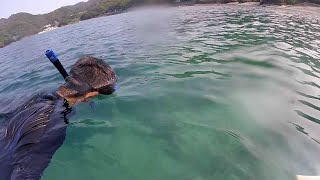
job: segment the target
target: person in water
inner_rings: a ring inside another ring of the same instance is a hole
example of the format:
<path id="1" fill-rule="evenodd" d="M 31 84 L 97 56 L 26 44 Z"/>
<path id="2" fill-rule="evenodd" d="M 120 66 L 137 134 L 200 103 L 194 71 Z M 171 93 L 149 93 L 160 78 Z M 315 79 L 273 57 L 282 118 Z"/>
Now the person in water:
<path id="1" fill-rule="evenodd" d="M 99 94 L 109 95 L 113 93 L 115 87 L 116 75 L 112 68 L 102 60 L 91 57 L 82 57 L 71 67 L 70 76 L 66 77 L 66 83 L 59 87 L 57 91 L 49 94 L 38 94 L 11 112 L 7 114 L 0 128 L 0 180 L 29 180 L 40 179 L 45 169 L 49 164 L 53 155 L 59 147 L 63 144 L 66 134 L 66 130 L 68 122 L 68 118 L 72 115 L 72 106 L 80 102 L 86 102 Z"/>

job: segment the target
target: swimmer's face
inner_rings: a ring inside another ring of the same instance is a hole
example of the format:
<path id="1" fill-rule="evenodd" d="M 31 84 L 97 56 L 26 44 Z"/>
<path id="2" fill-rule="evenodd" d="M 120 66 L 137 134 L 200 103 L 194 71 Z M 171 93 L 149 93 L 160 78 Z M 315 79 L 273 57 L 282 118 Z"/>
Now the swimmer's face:
<path id="1" fill-rule="evenodd" d="M 74 97 L 64 97 L 68 102 L 70 106 L 77 104 L 75 103 L 83 102 L 87 102 L 91 100 L 93 98 L 99 94 L 99 92 L 95 91 L 91 92 L 90 92 L 82 96 Z M 61 96 L 63 97 L 63 95 L 58 92 L 60 91 L 56 92 Z"/>

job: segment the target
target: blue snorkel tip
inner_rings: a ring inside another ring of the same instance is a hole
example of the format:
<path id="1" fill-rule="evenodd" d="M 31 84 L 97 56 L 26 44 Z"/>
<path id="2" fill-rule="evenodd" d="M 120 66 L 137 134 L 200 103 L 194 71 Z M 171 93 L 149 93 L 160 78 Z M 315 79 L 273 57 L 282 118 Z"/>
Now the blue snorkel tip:
<path id="1" fill-rule="evenodd" d="M 53 50 L 49 49 L 51 50 L 47 50 L 45 53 L 46 57 L 53 63 L 57 61 L 58 61 L 58 59 L 56 55 Z"/>
<path id="2" fill-rule="evenodd" d="M 46 57 L 50 60 L 61 74 L 65 80 L 69 75 L 68 74 L 60 62 L 58 58 L 54 52 L 54 51 L 50 49 L 51 50 L 47 50 L 45 53 Z"/>

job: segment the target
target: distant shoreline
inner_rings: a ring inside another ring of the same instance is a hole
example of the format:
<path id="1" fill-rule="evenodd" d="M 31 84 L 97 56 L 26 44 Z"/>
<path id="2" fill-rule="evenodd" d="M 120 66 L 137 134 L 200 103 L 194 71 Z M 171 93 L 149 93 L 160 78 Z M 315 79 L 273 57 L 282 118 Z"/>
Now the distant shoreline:
<path id="1" fill-rule="evenodd" d="M 21 38 L 6 44 L 3 44 L 3 46 L 0 42 L 0 49 L 10 45 L 11 44 L 15 42 L 17 42 L 25 38 L 32 36 L 41 34 L 55 30 L 59 29 L 59 28 L 74 24 L 76 24 L 82 21 L 84 21 L 97 18 L 102 17 L 115 15 L 120 14 L 127 12 L 127 10 L 124 10 L 126 11 L 111 13 L 106 13 L 93 18 L 82 20 L 78 20 L 71 23 L 60 26 L 53 26 L 45 27 L 52 24 L 45 25 L 43 28 L 46 28 L 38 32 L 28 35 L 25 36 Z M 0 38 L 1 40 L 1 36 Z"/>
<path id="2" fill-rule="evenodd" d="M 260 3 L 258 2 L 245 2 L 241 3 L 237 2 L 223 3 L 215 3 L 207 1 L 206 3 L 178 3 L 170 4 L 170 6 L 176 6 L 174 7 L 181 6 L 208 6 L 225 4 L 247 6 L 245 5 L 256 6 L 266 7 L 273 6 L 278 6 L 279 8 L 283 8 L 295 10 L 304 11 L 307 13 L 313 12 L 316 13 L 320 13 L 320 6 L 319 4 L 309 3 L 299 3 L 292 5 L 284 5 L 280 6 L 275 4 L 266 4 L 260 5 Z M 7 46 L 15 42 L 17 42 L 27 37 L 29 37 L 37 34 L 49 32 L 49 31 L 57 29 L 60 27 L 78 23 L 81 21 L 83 21 L 100 17 L 110 16 L 124 13 L 130 11 L 131 8 L 127 8 L 129 9 L 115 11 L 101 14 L 95 17 L 82 20 L 80 19 L 67 24 L 64 24 L 60 26 L 57 25 L 53 26 L 51 24 L 45 25 L 41 31 L 33 33 L 33 34 L 26 35 L 22 37 L 7 43 L 2 43 L 2 45 L 0 41 L 0 48 L 6 47 Z M 30 15 L 33 16 L 42 16 L 40 15 Z M 1 37 L 0 35 L 0 39 L 1 41 Z M 47 29 L 44 28 L 46 27 Z"/>

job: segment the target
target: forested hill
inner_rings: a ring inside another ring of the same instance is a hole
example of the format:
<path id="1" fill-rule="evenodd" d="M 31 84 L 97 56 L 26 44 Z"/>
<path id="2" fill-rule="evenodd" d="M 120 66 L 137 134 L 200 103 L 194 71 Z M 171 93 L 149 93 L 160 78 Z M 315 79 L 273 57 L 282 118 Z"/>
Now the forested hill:
<path id="1" fill-rule="evenodd" d="M 0 19 L 0 47 L 3 47 L 15 41 L 17 41 L 27 36 L 31 35 L 36 34 L 42 31 L 50 25 L 53 27 L 59 26 L 58 27 L 83 20 L 88 19 L 107 14 L 111 14 L 121 12 L 125 10 L 131 6 L 135 3 L 139 3 L 132 0 L 90 0 L 87 2 L 81 2 L 75 5 L 63 7 L 56 10 L 47 14 L 39 15 L 34 15 L 27 13 L 21 13 L 15 14 L 11 16 L 7 19 Z"/>

